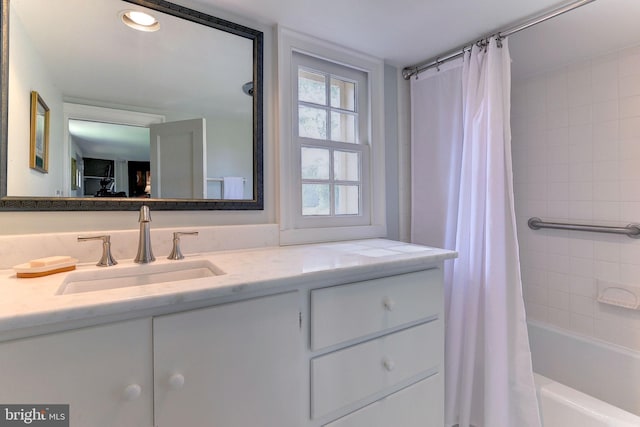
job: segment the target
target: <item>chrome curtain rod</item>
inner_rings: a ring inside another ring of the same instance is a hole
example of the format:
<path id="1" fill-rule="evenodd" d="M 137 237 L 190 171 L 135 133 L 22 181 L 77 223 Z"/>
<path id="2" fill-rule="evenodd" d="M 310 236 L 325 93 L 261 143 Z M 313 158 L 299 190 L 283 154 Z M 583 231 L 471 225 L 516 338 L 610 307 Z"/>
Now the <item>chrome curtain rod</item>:
<path id="1" fill-rule="evenodd" d="M 444 63 L 458 58 L 464 55 L 464 53 L 470 50 L 474 44 L 483 42 L 492 37 L 504 38 L 523 30 L 570 11 L 590 3 L 597 0 L 579 0 L 566 5 L 509 27 L 503 30 L 494 32 L 483 37 L 475 41 L 471 42 L 433 58 L 419 64 L 406 67 L 402 70 L 402 75 L 405 80 L 409 80 L 413 76 L 430 69 L 438 67 Z"/>
<path id="2" fill-rule="evenodd" d="M 633 238 L 640 238 L 640 224 L 630 224 L 625 227 L 599 226 L 594 225 L 574 224 L 550 222 L 543 221 L 537 217 L 533 217 L 528 220 L 528 225 L 531 229 L 536 230 L 543 228 L 579 231 L 596 232 L 614 234 L 623 234 Z"/>

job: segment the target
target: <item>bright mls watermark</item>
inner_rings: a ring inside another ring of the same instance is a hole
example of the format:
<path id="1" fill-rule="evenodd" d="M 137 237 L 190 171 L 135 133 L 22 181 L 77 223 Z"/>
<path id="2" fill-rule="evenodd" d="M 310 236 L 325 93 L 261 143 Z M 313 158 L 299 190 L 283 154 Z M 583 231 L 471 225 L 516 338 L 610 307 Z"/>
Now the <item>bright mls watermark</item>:
<path id="1" fill-rule="evenodd" d="M 0 404 L 0 427 L 30 426 L 45 427 L 69 427 L 69 405 L 63 404 L 48 405 L 42 404 Z"/>

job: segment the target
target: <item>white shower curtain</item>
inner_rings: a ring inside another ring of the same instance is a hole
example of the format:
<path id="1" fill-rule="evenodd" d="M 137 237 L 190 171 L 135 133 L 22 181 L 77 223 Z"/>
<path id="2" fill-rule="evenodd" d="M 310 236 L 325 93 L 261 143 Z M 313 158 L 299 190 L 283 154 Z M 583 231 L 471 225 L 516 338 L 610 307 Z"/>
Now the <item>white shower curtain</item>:
<path id="1" fill-rule="evenodd" d="M 423 77 L 412 82 L 412 239 L 416 243 L 444 246 L 459 251 L 459 258 L 448 265 L 445 277 L 446 292 L 445 413 L 447 425 L 486 427 L 541 427 L 533 379 L 521 284 L 513 198 L 510 138 L 510 59 L 506 40 L 492 39 L 488 46 L 476 46 L 464 56 L 463 67 Z M 433 227 L 443 227 L 444 233 L 433 232 Z M 428 197 L 418 195 L 428 188 Z"/>

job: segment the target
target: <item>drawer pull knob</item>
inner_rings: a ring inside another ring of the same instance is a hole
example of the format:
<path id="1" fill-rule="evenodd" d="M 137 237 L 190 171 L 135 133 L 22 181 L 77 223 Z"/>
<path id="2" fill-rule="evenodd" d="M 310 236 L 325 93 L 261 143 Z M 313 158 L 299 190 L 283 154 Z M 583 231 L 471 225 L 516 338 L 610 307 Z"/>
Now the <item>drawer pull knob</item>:
<path id="1" fill-rule="evenodd" d="M 141 393 L 142 390 L 140 385 L 136 384 L 131 384 L 126 387 L 124 391 L 123 396 L 125 400 L 130 401 L 134 400 L 140 397 Z"/>
<path id="2" fill-rule="evenodd" d="M 177 390 L 182 388 L 185 382 L 185 379 L 183 375 L 179 374 L 173 374 L 169 379 L 169 385 L 172 389 Z"/>
<path id="3" fill-rule="evenodd" d="M 395 305 L 395 301 L 389 297 L 384 297 L 382 303 L 384 308 L 388 311 L 393 311 Z"/>
<path id="4" fill-rule="evenodd" d="M 387 370 L 389 372 L 393 371 L 395 367 L 395 363 L 392 359 L 388 358 L 384 358 L 382 362 L 383 365 L 386 371 Z"/>

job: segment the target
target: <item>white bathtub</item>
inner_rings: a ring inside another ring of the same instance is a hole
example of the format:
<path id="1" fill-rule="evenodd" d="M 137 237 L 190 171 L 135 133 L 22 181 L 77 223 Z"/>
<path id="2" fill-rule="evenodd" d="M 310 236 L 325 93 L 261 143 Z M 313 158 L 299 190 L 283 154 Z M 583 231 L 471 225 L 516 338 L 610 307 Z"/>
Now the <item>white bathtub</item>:
<path id="1" fill-rule="evenodd" d="M 544 427 L 640 427 L 640 354 L 596 340 L 574 335 L 565 331 L 535 322 L 529 322 L 529 333 L 535 377 L 542 418 Z"/>

